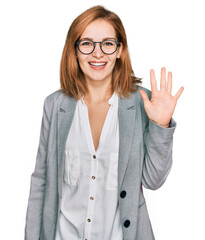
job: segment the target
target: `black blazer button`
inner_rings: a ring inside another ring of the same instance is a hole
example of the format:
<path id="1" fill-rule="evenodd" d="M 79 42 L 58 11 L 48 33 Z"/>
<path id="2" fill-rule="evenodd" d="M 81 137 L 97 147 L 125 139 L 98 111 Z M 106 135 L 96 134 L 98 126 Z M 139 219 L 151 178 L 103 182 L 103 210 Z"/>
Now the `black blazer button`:
<path id="1" fill-rule="evenodd" d="M 126 194 L 126 191 L 122 190 L 124 191 L 121 191 L 120 196 L 121 198 L 125 198 Z"/>
<path id="2" fill-rule="evenodd" d="M 127 219 L 124 223 L 124 227 L 128 228 L 130 225 L 130 221 L 128 220 Z"/>

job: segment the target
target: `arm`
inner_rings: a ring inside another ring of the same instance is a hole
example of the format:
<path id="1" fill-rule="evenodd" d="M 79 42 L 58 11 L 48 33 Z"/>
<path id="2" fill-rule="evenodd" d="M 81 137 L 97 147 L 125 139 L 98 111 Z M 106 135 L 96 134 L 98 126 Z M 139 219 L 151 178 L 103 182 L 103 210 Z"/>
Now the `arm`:
<path id="1" fill-rule="evenodd" d="M 163 184 L 166 179 L 171 168 L 172 162 L 172 156 L 173 134 L 177 123 L 173 120 L 172 116 L 176 106 L 177 101 L 183 91 L 183 87 L 180 88 L 176 94 L 173 97 L 171 93 L 172 87 L 172 74 L 170 71 L 168 74 L 168 79 L 166 82 L 166 69 L 162 67 L 161 71 L 160 90 L 157 89 L 157 84 L 153 70 L 150 71 L 150 75 L 152 94 L 150 91 L 146 91 L 140 90 L 140 93 L 143 100 L 144 106 L 141 105 L 143 121 L 144 125 L 144 147 L 145 151 L 144 156 L 142 176 L 142 183 L 146 188 L 153 189 L 157 189 Z"/>
<path id="2" fill-rule="evenodd" d="M 176 127 L 176 123 L 172 117 L 170 124 L 170 128 L 164 128 L 153 122 L 153 121 L 149 120 L 149 124 L 145 132 L 144 137 L 144 143 L 145 155 L 143 163 L 142 178 L 142 183 L 144 187 L 150 189 L 155 190 L 162 186 L 166 179 L 171 169 L 172 163 L 172 157 L 173 135 Z"/>
<path id="3" fill-rule="evenodd" d="M 35 169 L 31 177 L 30 193 L 29 198 L 26 218 L 25 235 L 25 240 L 38 240 L 40 237 L 41 226 L 43 206 L 44 202 L 44 196 L 46 180 L 46 172 L 47 150 L 48 140 L 50 125 L 50 118 L 51 112 L 48 106 L 47 99 L 45 99 L 44 104 L 42 122 L 41 126 L 40 139 L 37 153 Z"/>

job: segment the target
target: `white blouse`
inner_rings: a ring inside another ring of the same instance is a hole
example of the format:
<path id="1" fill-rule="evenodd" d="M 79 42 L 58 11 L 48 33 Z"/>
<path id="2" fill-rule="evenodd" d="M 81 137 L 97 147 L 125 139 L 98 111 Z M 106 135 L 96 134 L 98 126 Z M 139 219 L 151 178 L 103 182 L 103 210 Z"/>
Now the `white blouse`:
<path id="1" fill-rule="evenodd" d="M 66 154 L 62 200 L 60 204 L 60 212 L 58 220 L 55 240 L 123 240 L 122 229 L 120 222 L 120 216 L 118 204 L 118 161 L 119 139 L 118 106 L 118 96 L 115 92 L 108 102 L 110 106 L 104 123 L 99 142 L 98 148 L 95 152 L 88 115 L 88 110 L 83 98 L 77 102 L 73 121 L 67 138 L 65 154 Z"/>

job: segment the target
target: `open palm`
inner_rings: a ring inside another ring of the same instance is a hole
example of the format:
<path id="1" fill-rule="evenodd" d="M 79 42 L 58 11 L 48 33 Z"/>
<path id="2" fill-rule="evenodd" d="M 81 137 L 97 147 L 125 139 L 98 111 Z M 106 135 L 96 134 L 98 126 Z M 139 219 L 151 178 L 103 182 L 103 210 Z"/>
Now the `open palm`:
<path id="1" fill-rule="evenodd" d="M 166 70 L 164 67 L 161 69 L 160 90 L 157 89 L 157 84 L 154 71 L 152 68 L 150 71 L 150 78 L 152 94 L 151 95 L 151 100 L 149 100 L 148 95 L 142 90 L 140 90 L 140 93 L 144 102 L 144 107 L 147 114 L 150 120 L 154 121 L 154 122 L 163 127 L 168 127 L 172 116 L 176 106 L 178 98 L 180 97 L 184 89 L 182 86 L 174 96 L 173 97 L 171 93 L 172 87 L 172 73 L 168 71 L 168 77 L 166 82 Z"/>

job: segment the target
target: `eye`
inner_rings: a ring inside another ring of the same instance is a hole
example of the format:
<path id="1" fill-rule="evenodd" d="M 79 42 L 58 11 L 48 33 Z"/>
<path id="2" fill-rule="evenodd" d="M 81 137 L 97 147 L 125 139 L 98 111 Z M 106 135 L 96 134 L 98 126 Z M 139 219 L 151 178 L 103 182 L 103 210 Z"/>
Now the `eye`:
<path id="1" fill-rule="evenodd" d="M 113 46 L 115 43 L 111 41 L 106 41 L 102 43 L 104 44 L 102 45 L 107 46 Z"/>
<path id="2" fill-rule="evenodd" d="M 91 46 L 93 44 L 89 41 L 82 41 L 80 44 L 83 46 Z"/>

